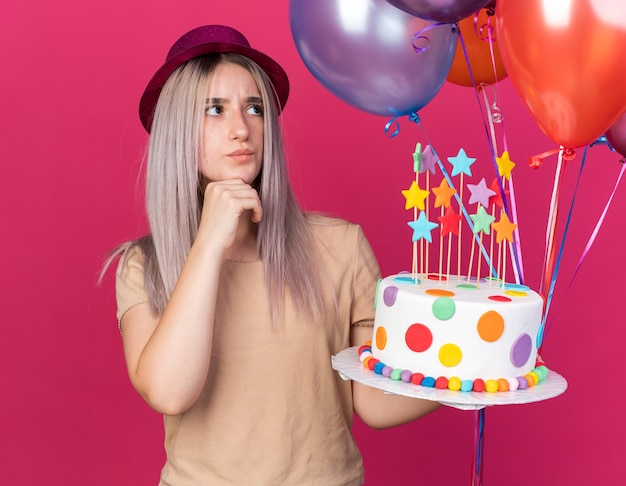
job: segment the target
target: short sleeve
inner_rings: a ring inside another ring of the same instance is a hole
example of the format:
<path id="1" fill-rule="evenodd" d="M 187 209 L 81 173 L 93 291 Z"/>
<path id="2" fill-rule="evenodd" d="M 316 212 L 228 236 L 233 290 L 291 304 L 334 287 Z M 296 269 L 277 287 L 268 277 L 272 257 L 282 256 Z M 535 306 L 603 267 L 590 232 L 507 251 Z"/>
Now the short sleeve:
<path id="1" fill-rule="evenodd" d="M 137 304 L 144 303 L 149 301 L 144 282 L 144 274 L 143 255 L 139 247 L 135 246 L 128 250 L 126 254 L 122 256 L 118 265 L 116 273 L 116 288 L 117 314 L 118 324 L 126 311 Z"/>
<path id="2" fill-rule="evenodd" d="M 352 304 L 352 324 L 371 325 L 374 319 L 374 304 L 377 284 L 380 277 L 380 270 L 378 262 L 370 245 L 361 228 L 358 228 L 355 252 L 353 286 L 354 292 Z"/>

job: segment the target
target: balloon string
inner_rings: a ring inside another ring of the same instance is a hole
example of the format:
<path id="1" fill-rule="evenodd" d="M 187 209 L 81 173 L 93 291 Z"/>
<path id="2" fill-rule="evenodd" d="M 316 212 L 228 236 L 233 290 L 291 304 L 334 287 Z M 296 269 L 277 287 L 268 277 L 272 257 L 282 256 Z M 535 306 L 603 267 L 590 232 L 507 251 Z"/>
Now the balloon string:
<path id="1" fill-rule="evenodd" d="M 517 214 L 510 207 L 507 199 L 504 193 L 502 180 L 497 165 L 497 149 L 495 139 L 495 130 L 491 122 L 502 123 L 501 111 L 498 112 L 498 120 L 494 119 L 489 104 L 487 108 L 488 114 L 486 118 L 479 95 L 479 89 L 476 84 L 471 67 L 468 54 L 462 34 L 461 29 L 457 28 L 460 43 L 466 62 L 479 107 L 482 116 L 495 173 L 498 180 L 498 185 L 502 198 L 505 213 L 514 224 L 517 224 Z M 516 244 L 511 247 L 514 272 L 517 283 L 524 283 L 524 274 L 522 266 L 521 251 L 521 243 L 519 237 L 518 225 L 515 231 L 516 239 L 515 237 Z M 487 117 L 489 121 L 489 127 L 485 121 Z M 516 207 L 513 199 L 511 204 Z M 504 133 L 504 125 L 502 125 L 502 130 Z M 506 137 L 504 137 L 505 145 L 506 147 Z M 498 92 L 496 85 L 496 94 Z"/>
<path id="2" fill-rule="evenodd" d="M 482 486 L 483 482 L 484 442 L 485 412 L 485 408 L 474 411 L 474 445 L 472 465 L 472 477 L 471 486 Z"/>
<path id="3" fill-rule="evenodd" d="M 396 137 L 400 132 L 400 125 L 398 119 L 406 115 L 401 115 L 394 117 L 388 121 L 385 125 L 384 129 L 385 133 L 392 138 Z M 419 125 L 420 121 L 419 113 L 415 112 L 408 115 L 408 120 Z M 388 132 L 393 125 L 396 129 L 391 133 Z"/>
<path id="4" fill-rule="evenodd" d="M 537 169 L 543 165 L 543 159 L 547 157 L 556 153 L 560 153 L 563 159 L 569 161 L 574 159 L 576 155 L 575 150 L 561 147 L 546 151 L 542 153 L 528 158 L 528 163 L 531 168 Z"/>
<path id="5" fill-rule="evenodd" d="M 430 39 L 424 34 L 428 31 L 439 26 L 445 25 L 449 25 L 449 23 L 443 23 L 435 23 L 421 29 L 412 36 L 412 45 L 414 50 L 419 54 L 421 54 L 428 50 L 430 46 Z M 425 40 L 426 44 L 422 47 L 418 46 L 417 42 L 421 40 Z M 452 28 L 458 30 L 458 27 L 454 26 Z"/>
<path id="6" fill-rule="evenodd" d="M 576 276 L 594 243 L 600 229 L 604 222 L 607 213 L 612 203 L 622 178 L 626 170 L 626 164 L 622 163 L 622 166 L 617 178 L 613 189 L 606 204 L 586 245 L 565 291 L 564 295 L 567 295 L 573 283 Z M 550 318 L 550 321 L 545 328 L 544 337 L 551 328 L 556 316 Z M 586 148 L 585 152 L 574 194 L 575 196 L 585 160 L 586 154 Z M 551 285 L 551 291 L 549 296 L 551 301 L 552 293 L 556 280 L 556 276 L 555 276 Z M 574 201 L 572 201 L 572 208 L 570 208 L 570 214 L 568 217 L 568 226 L 572 210 Z M 562 253 L 562 247 L 559 256 L 558 265 L 560 261 Z M 544 317 L 544 324 L 547 316 L 547 311 Z"/>
<path id="7" fill-rule="evenodd" d="M 506 204 L 507 200 L 504 189 L 504 183 L 497 169 L 496 170 L 496 176 L 498 183 L 498 188 L 503 202 L 505 213 L 516 226 L 514 232 L 514 243 L 507 248 L 510 251 L 513 264 L 513 268 L 516 284 L 524 283 L 524 273 L 521 248 L 521 242 L 519 230 L 516 201 L 512 174 L 509 179 L 509 189 L 510 211 Z M 497 153 L 497 144 L 494 123 L 500 123 L 502 130 L 505 146 L 506 140 L 504 126 L 504 121 L 500 110 L 497 106 L 498 93 L 497 88 L 494 97 L 494 102 L 490 104 L 485 88 L 488 85 L 483 85 L 482 93 L 485 105 L 488 113 L 489 129 L 491 133 L 491 141 Z M 497 109 L 497 116 L 494 116 L 492 109 Z"/>
<path id="8" fill-rule="evenodd" d="M 494 28 L 491 22 L 492 15 L 495 15 L 495 10 L 490 8 L 491 9 L 487 9 L 487 22 L 478 27 L 479 15 L 480 11 L 475 13 L 473 20 L 474 26 L 474 31 L 476 36 L 483 41 L 489 43 L 489 47 L 491 60 L 491 64 L 493 72 L 496 87 L 498 82 L 497 68 L 496 64 L 494 47 L 495 39 L 493 36 Z M 484 34 L 486 30 L 487 35 Z"/>
<path id="9" fill-rule="evenodd" d="M 496 62 L 495 57 L 494 43 L 495 41 L 492 35 L 493 33 L 493 27 L 491 24 L 491 16 L 488 16 L 487 22 L 488 40 L 490 52 L 491 61 L 495 82 L 496 90 L 497 88 L 499 79 L 498 79 Z"/>
<path id="10" fill-rule="evenodd" d="M 544 305 L 544 309 L 547 304 L 547 297 L 545 293 L 548 291 L 548 284 L 552 276 L 553 268 L 555 235 L 557 226 L 559 209 L 559 197 L 560 187 L 564 177 L 565 167 L 562 148 L 559 152 L 557 166 L 554 179 L 553 187 L 549 209 L 548 223 L 546 229 L 545 245 L 544 260 L 542 270 L 543 279 L 540 285 L 540 292 L 546 299 Z"/>
<path id="11" fill-rule="evenodd" d="M 445 23 L 435 23 L 421 29 L 412 36 L 412 45 L 414 50 L 419 54 L 424 53 L 430 46 L 430 39 L 424 35 L 426 32 L 436 27 L 451 24 Z M 393 138 L 399 134 L 400 130 L 400 125 L 398 121 L 399 118 L 406 115 L 398 115 L 388 121 L 385 126 L 385 134 Z M 415 112 L 408 115 L 410 121 L 419 122 L 419 116 L 417 112 Z M 452 25 L 453 32 L 461 34 L 457 24 Z M 426 46 L 421 47 L 416 44 L 420 40 L 426 40 Z M 388 132 L 392 126 L 396 127 L 392 133 Z"/>
<path id="12" fill-rule="evenodd" d="M 587 149 L 585 148 L 581 165 L 570 205 L 563 235 L 561 242 L 555 267 L 550 278 L 550 283 L 545 302 L 545 308 L 540 329 L 543 329 L 543 333 L 541 337 L 541 344 L 538 349 L 540 353 L 547 331 L 546 326 L 546 322 L 550 309 L 558 275 L 561 266 L 561 262 L 571 220 L 576 197 L 586 158 Z"/>
<path id="13" fill-rule="evenodd" d="M 519 229 L 517 208 L 513 177 L 511 175 L 509 182 L 509 195 L 511 206 L 511 210 L 509 216 L 513 224 L 515 224 L 513 244 L 508 246 L 514 263 L 513 267 L 515 278 L 517 283 L 524 283 L 525 279 L 522 255 L 520 230 Z M 497 99 L 501 100 L 499 88 L 494 46 L 495 40 L 492 34 L 494 30 L 491 24 L 491 18 L 495 13 L 493 8 L 487 10 L 487 34 L 488 32 L 487 40 L 489 44 L 492 65 L 495 82 L 495 90 Z M 504 151 L 509 152 L 508 145 L 504 123 L 504 118 L 500 109 L 498 109 L 499 120 L 498 121 L 501 125 L 501 129 Z M 484 39 L 483 30 L 486 28 L 484 24 L 480 30 L 482 38 Z M 478 14 L 475 15 L 475 25 L 478 19 Z M 503 201 L 507 200 L 502 192 Z M 495 100 L 493 106 L 496 107 Z"/>

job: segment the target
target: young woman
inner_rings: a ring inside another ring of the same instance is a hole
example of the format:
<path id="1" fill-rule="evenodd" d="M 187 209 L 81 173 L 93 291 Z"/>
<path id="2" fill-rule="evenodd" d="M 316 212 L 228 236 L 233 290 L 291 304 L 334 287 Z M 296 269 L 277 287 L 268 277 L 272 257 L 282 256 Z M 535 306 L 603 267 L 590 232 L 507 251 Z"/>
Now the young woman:
<path id="1" fill-rule="evenodd" d="M 331 367 L 331 355 L 372 338 L 374 289 L 380 272 L 374 255 L 359 226 L 341 220 L 306 214 L 300 210 L 289 185 L 278 118 L 288 98 L 289 84 L 284 70 L 268 56 L 250 47 L 244 36 L 228 26 L 203 26 L 184 34 L 172 47 L 166 61 L 150 81 L 140 103 L 140 119 L 150 134 L 146 187 L 150 235 L 121 246 L 116 285 L 119 323 L 130 380 L 149 405 L 164 415 L 166 458 L 160 485 L 202 484 L 307 485 L 362 485 L 363 462 L 350 432 L 354 411 L 372 427 L 388 427 L 416 419 L 437 407 L 437 403 L 384 394 L 378 390 L 342 380 Z"/>

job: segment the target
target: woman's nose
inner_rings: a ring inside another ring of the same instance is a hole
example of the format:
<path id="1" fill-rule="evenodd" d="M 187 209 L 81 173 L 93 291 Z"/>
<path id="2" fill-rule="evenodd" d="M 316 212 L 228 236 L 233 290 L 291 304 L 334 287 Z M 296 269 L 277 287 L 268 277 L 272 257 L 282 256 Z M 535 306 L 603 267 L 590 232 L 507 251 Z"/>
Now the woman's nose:
<path id="1" fill-rule="evenodd" d="M 230 129 L 231 138 L 236 139 L 246 139 L 249 134 L 249 130 L 247 122 L 243 114 L 241 113 L 233 113 L 231 120 L 231 124 Z"/>

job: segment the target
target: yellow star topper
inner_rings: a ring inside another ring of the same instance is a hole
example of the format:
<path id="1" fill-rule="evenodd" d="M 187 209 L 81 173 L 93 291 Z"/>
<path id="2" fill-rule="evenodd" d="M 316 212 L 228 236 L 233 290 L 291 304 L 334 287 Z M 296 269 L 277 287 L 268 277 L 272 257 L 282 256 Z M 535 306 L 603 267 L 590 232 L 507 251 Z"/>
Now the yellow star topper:
<path id="1" fill-rule="evenodd" d="M 413 181 L 409 189 L 401 191 L 406 200 L 405 209 L 416 207 L 420 210 L 425 210 L 425 201 L 426 197 L 430 194 L 430 191 L 422 190 L 419 186 L 416 181 Z"/>
<path id="2" fill-rule="evenodd" d="M 492 223 L 492 227 L 496 233 L 496 243 L 500 243 L 505 237 L 509 242 L 513 242 L 513 232 L 517 227 L 518 225 L 511 222 L 506 214 L 502 212 L 500 219 L 497 223 Z"/>
<path id="3" fill-rule="evenodd" d="M 450 188 L 446 179 L 444 177 L 438 187 L 434 187 L 432 190 L 436 197 L 435 200 L 434 207 L 437 208 L 443 206 L 446 208 L 450 206 L 450 201 L 452 196 L 457 193 L 456 189 Z"/>
<path id="4" fill-rule="evenodd" d="M 496 162 L 498 167 L 499 175 L 510 181 L 511 173 L 516 164 L 511 161 L 508 151 L 504 151 L 500 157 L 496 157 Z"/>

